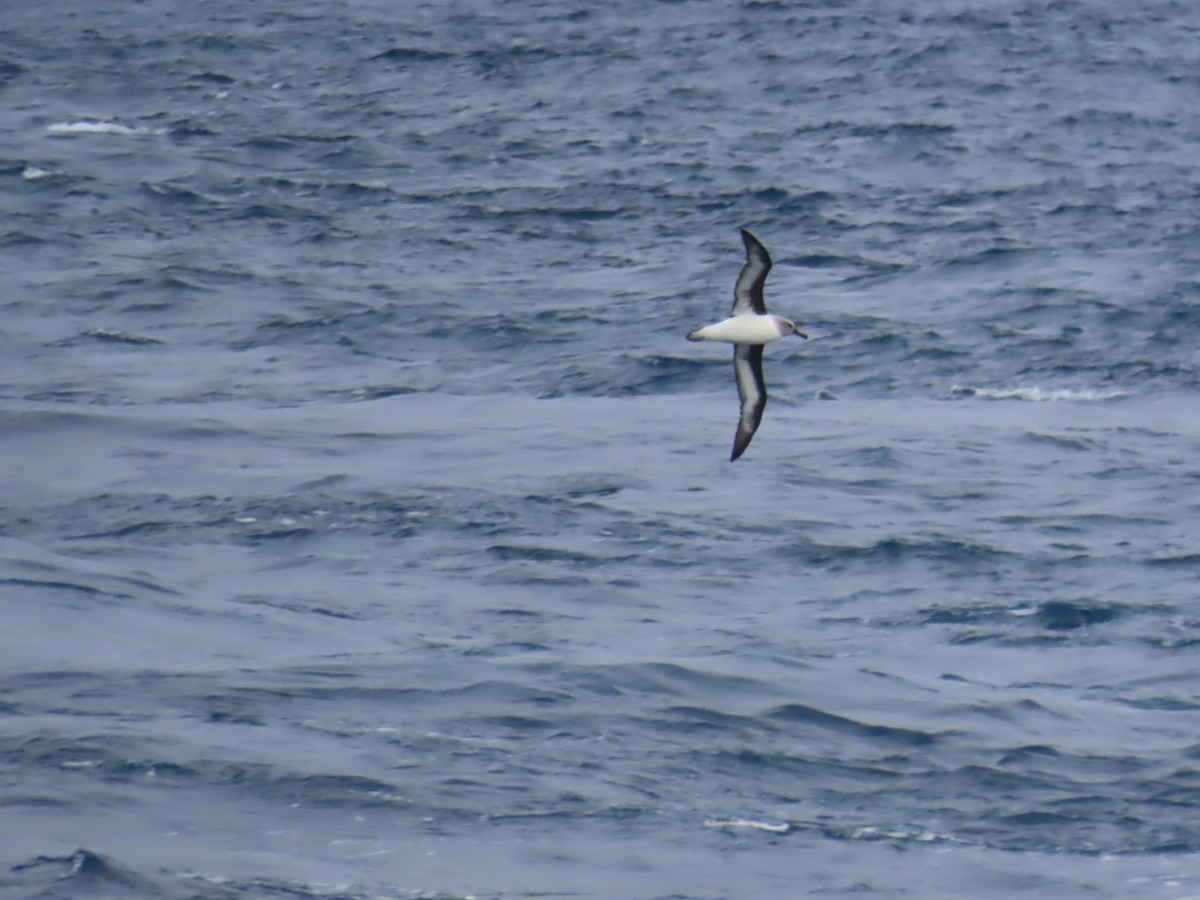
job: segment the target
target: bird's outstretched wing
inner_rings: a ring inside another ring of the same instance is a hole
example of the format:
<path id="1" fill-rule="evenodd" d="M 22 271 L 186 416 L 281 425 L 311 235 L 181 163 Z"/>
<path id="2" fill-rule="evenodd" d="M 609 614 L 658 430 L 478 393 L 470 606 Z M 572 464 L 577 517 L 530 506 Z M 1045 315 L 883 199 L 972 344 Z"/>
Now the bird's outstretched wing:
<path id="1" fill-rule="evenodd" d="M 741 233 L 746 250 L 747 260 L 739 275 L 735 285 L 735 297 L 731 315 L 738 315 L 747 313 L 766 314 L 766 307 L 763 295 L 764 282 L 772 267 L 772 263 L 766 248 L 749 232 L 742 228 Z"/>
<path id="2" fill-rule="evenodd" d="M 762 369 L 763 345 L 738 345 L 734 349 L 734 366 L 739 395 L 741 402 L 740 413 L 730 462 L 741 456 L 748 446 L 761 420 L 767 399 L 767 394 Z"/>

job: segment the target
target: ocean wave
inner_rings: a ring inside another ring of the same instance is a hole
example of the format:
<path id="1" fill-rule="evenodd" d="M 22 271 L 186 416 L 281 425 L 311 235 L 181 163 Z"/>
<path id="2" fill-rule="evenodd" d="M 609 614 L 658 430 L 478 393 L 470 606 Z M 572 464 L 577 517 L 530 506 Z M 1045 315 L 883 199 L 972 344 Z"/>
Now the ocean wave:
<path id="1" fill-rule="evenodd" d="M 705 820 L 704 825 L 711 828 L 730 829 L 742 829 L 757 830 L 781 834 L 787 833 L 793 828 L 789 822 L 772 822 L 753 819 L 740 818 L 730 819 L 719 819 L 713 818 Z"/>
<path id="2" fill-rule="evenodd" d="M 47 133 L 57 136 L 88 134 L 105 134 L 125 136 L 144 134 L 148 132 L 144 129 L 126 126 L 112 121 L 96 120 L 79 120 L 54 123 L 47 127 Z"/>
<path id="3" fill-rule="evenodd" d="M 1196 744 L 1186 725 L 1197 704 L 1194 534 L 1200 282 L 1194 270 L 1196 153 L 1186 69 L 1200 6 L 1021 3 L 898 12 L 878 3 L 617 4 L 565 12 L 553 4 L 430 5 L 397 31 L 386 4 L 266 3 L 244 16 L 233 3 L 180 5 L 172 18 L 79 3 L 70 28 L 51 28 L 36 7 L 8 9 L 0 82 L 6 101 L 0 180 L 9 190 L 0 428 L 9 449 L 0 546 L 6 634 L 0 667 L 1 755 L 14 817 L 0 895 L 197 897 L 538 896 L 790 896 L 805 888 L 832 896 L 929 894 L 979 897 L 1165 894 L 1200 875 Z M 686 330 L 726 314 L 743 257 L 737 227 L 758 233 L 774 255 L 767 306 L 802 321 L 814 340 L 767 348 L 765 443 L 733 467 L 724 454 L 738 409 L 728 348 L 688 345 Z"/>
<path id="4" fill-rule="evenodd" d="M 95 327 L 84 332 L 85 336 L 112 343 L 132 345 L 144 345 L 161 344 L 164 342 L 152 337 L 124 332 L 118 330 L 102 327 Z"/>
<path id="5" fill-rule="evenodd" d="M 1008 388 L 986 388 L 955 384 L 950 389 L 951 396 L 958 398 L 973 397 L 991 400 L 1022 400 L 1039 402 L 1052 401 L 1079 402 L 1099 402 L 1126 398 L 1132 395 L 1130 391 L 1119 389 L 1102 390 L 1059 388 L 1043 388 L 1035 386 Z"/>
<path id="6" fill-rule="evenodd" d="M 29 889 L 46 888 L 38 891 L 38 896 L 67 896 L 77 891 L 76 895 L 145 896 L 151 897 L 178 896 L 168 892 L 167 882 L 158 882 L 132 869 L 118 864 L 108 857 L 80 848 L 73 853 L 63 856 L 42 855 L 13 867 L 13 872 L 17 874 L 17 883 Z"/>

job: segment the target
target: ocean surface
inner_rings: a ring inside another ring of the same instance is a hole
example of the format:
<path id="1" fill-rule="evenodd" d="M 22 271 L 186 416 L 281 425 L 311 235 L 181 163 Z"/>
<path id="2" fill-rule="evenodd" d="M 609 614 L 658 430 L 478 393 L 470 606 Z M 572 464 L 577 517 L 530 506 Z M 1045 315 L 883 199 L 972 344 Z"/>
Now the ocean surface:
<path id="1" fill-rule="evenodd" d="M 769 898 L 1200 898 L 1200 5 L 1179 0 L 880 0 L 560 3 L 507 0 L 44 3 L 6 4 L 0 35 L 0 898 L 721 900 Z M 743 254 L 738 228 L 751 228 L 774 255 L 766 301 L 812 335 L 765 348 L 771 403 L 747 455 L 728 462 L 738 408 L 728 345 L 687 343 L 687 330 L 727 316 Z"/>

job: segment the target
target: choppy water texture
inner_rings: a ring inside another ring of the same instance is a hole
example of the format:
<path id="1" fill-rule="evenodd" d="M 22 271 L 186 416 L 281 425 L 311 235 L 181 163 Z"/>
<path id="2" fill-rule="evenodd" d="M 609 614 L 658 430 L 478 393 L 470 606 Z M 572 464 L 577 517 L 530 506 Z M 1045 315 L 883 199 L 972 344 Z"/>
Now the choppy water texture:
<path id="1" fill-rule="evenodd" d="M 7 8 L 0 24 L 0 433 L 4 485 L 0 501 L 0 894 L 6 897 L 369 898 L 1191 897 L 1200 894 L 1200 428 L 1195 394 L 1200 383 L 1200 7 L 1182 2 L 680 2 L 577 5 L 529 2 L 78 4 L 51 1 Z M 685 332 L 728 311 L 746 225 L 775 255 L 767 302 L 813 335 L 766 349 L 772 401 L 749 453 L 728 464 L 737 406 L 727 346 L 687 344 Z"/>

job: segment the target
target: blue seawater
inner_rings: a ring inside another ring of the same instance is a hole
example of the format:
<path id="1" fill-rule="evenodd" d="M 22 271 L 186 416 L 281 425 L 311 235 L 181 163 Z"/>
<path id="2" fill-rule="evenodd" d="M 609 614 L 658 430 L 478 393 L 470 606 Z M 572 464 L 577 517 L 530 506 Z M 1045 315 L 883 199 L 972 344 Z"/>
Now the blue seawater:
<path id="1" fill-rule="evenodd" d="M 0 897 L 361 898 L 1191 897 L 1200 893 L 1200 72 L 1200 6 L 1174 0 L 883 0 L 537 3 L 526 0 L 69 3 L 8 4 L 0 23 L 0 848 Z M 774 254 L 767 302 L 812 335 L 766 348 L 771 404 L 746 456 L 727 462 L 738 409 L 728 346 L 686 343 L 687 330 L 726 315 L 743 254 L 737 228 L 751 228 Z"/>

